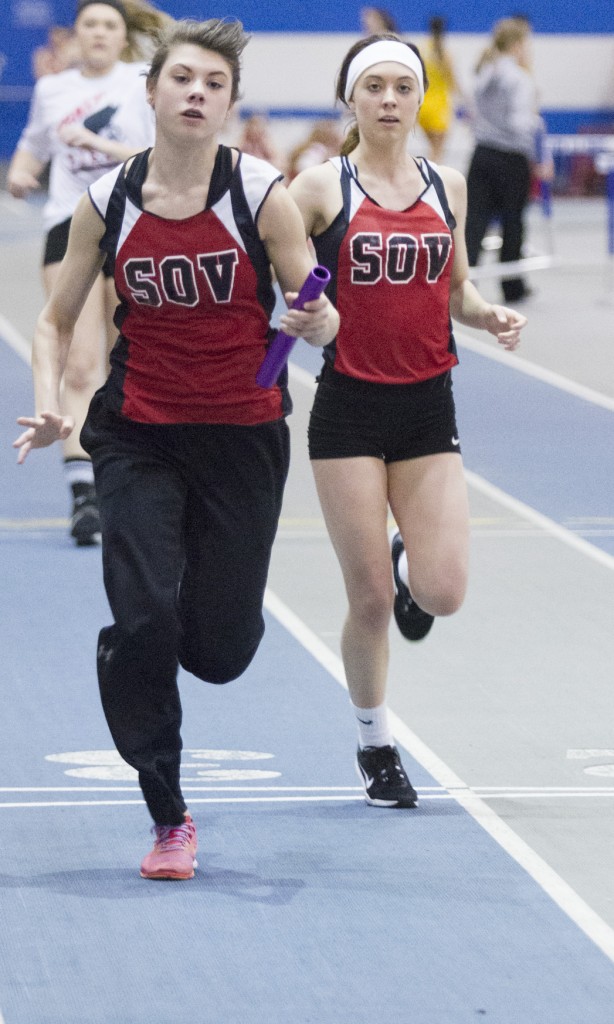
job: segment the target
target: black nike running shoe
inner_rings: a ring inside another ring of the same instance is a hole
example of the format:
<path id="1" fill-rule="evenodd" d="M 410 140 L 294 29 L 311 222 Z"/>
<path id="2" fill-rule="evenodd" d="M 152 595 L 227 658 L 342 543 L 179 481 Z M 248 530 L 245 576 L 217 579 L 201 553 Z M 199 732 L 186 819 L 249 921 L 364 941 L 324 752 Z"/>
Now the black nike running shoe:
<path id="1" fill-rule="evenodd" d="M 374 806 L 394 808 L 411 808 L 417 805 L 418 797 L 403 768 L 397 746 L 388 746 L 357 748 L 356 768 L 363 785 L 367 803 Z"/>
<path id="2" fill-rule="evenodd" d="M 419 641 L 427 635 L 433 625 L 434 617 L 421 609 L 412 598 L 408 587 L 400 578 L 398 566 L 400 558 L 404 550 L 403 541 L 398 530 L 391 539 L 391 555 L 395 590 L 394 609 L 394 617 L 401 634 L 410 641 Z"/>

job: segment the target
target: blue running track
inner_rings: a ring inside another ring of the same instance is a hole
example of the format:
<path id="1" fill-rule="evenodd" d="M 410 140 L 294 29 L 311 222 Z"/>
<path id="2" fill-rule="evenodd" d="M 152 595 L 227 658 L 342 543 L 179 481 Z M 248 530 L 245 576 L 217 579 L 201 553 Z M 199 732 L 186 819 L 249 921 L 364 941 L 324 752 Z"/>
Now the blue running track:
<path id="1" fill-rule="evenodd" d="M 417 762 L 404 760 L 422 800 L 414 812 L 390 812 L 369 808 L 362 800 L 351 761 L 356 738 L 344 691 L 319 662 L 269 614 L 262 649 L 242 680 L 218 689 L 181 675 L 185 720 L 184 785 L 199 830 L 201 867 L 191 883 L 150 883 L 138 877 L 138 864 L 149 844 L 147 815 L 134 779 L 114 756 L 96 692 L 94 657 L 97 630 L 109 620 L 97 550 L 74 550 L 65 532 L 66 498 L 55 452 L 35 453 L 19 468 L 10 449 L 16 415 L 31 408 L 29 371 L 8 347 L 0 344 L 2 382 L 0 532 L 3 578 L 1 614 L 3 723 L 0 751 L 0 1018 L 6 1024 L 414 1024 L 611 1024 L 614 1019 L 614 964 L 535 882 Z M 586 435 L 612 427 L 612 414 L 565 395 L 552 398 L 542 383 L 514 376 L 474 354 L 464 356 L 459 418 L 468 467 L 559 522 L 605 510 L 614 478 L 614 460 L 598 470 L 586 454 L 581 418 L 594 416 Z M 489 446 L 489 419 L 509 421 L 509 449 Z M 555 458 L 583 481 L 574 491 L 554 468 Z M 540 426 L 527 420 L 535 407 L 544 412 Z M 569 414 L 579 427 L 569 436 Z"/>

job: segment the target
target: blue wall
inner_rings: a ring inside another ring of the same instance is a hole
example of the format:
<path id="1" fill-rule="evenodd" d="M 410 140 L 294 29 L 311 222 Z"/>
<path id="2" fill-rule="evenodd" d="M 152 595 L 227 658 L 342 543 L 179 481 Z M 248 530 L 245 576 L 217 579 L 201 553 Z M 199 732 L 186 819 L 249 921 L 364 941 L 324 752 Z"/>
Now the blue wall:
<path id="1" fill-rule="evenodd" d="M 391 12 L 403 32 L 425 31 L 430 14 L 437 13 L 443 15 L 447 20 L 450 31 L 469 33 L 487 32 L 495 20 L 521 10 L 530 17 L 536 31 L 552 33 L 595 33 L 614 32 L 614 4 L 609 0 L 585 0 L 583 4 L 570 0 L 530 0 L 509 5 L 498 0 L 444 0 L 436 4 L 413 5 L 395 0 L 379 4 Z M 253 31 L 334 32 L 354 32 L 360 29 L 359 11 L 363 4 L 334 3 L 321 4 L 315 20 L 313 5 L 300 2 L 280 3 L 273 0 L 238 0 L 232 4 L 232 14 L 242 20 L 248 29 Z M 189 0 L 169 0 L 168 9 L 185 15 L 191 6 Z M 207 9 L 207 16 L 220 16 L 231 12 L 223 4 L 214 9 Z M 193 8 L 198 16 L 206 5 L 196 3 Z"/>
<path id="2" fill-rule="evenodd" d="M 444 0 L 418 8 L 396 0 L 383 3 L 397 19 L 401 30 L 408 34 L 425 31 L 429 15 L 436 12 L 446 16 L 451 33 L 487 33 L 498 18 L 520 11 L 529 16 L 537 33 L 584 35 L 614 34 L 614 2 L 610 0 L 584 0 L 583 4 L 570 0 L 510 0 L 509 5 L 498 0 Z M 6 159 L 12 152 L 26 119 L 32 82 L 31 55 L 33 49 L 45 42 L 48 27 L 53 24 L 70 24 L 74 18 L 77 0 L 4 0 L 0 24 L 0 159 Z M 208 0 L 162 0 L 160 6 L 176 17 L 236 16 L 240 18 L 249 32 L 338 32 L 359 34 L 361 1 L 353 4 L 331 0 L 320 5 L 314 20 L 314 5 L 292 0 L 283 3 L 278 0 L 214 0 L 213 7 Z M 555 126 L 553 117 L 547 119 L 550 131 L 574 131 L 574 123 L 564 116 L 564 120 Z M 588 119 L 602 120 L 602 112 L 587 111 L 577 114 L 582 124 Z"/>
<path id="3" fill-rule="evenodd" d="M 581 4 L 574 0 L 521 0 L 509 4 L 496 0 L 442 0 L 438 3 L 413 6 L 398 0 L 381 3 L 393 15 L 404 32 L 424 31 L 430 14 L 438 13 L 446 17 L 450 31 L 469 33 L 487 32 L 498 18 L 520 11 L 530 16 L 536 32 L 553 33 L 614 33 L 614 4 L 609 0 L 585 0 Z M 329 2 L 320 5 L 314 18 L 314 6 L 299 0 L 282 3 L 277 0 L 234 0 L 230 3 L 217 2 L 212 5 L 202 0 L 167 0 L 159 5 L 176 17 L 212 17 L 231 16 L 240 18 L 249 31 L 336 32 L 351 33 L 360 29 L 359 11 L 363 3 Z M 61 23 L 70 23 L 75 9 L 74 0 L 47 0 Z"/>

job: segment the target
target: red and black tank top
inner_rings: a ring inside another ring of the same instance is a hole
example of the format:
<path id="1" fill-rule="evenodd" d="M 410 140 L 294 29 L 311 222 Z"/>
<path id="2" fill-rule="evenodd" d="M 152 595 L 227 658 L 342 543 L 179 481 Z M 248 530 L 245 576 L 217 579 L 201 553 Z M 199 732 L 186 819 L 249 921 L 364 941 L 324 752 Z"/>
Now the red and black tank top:
<path id="1" fill-rule="evenodd" d="M 150 150 L 137 155 L 129 166 L 124 165 L 101 177 L 88 192 L 106 227 L 100 246 L 114 265 L 115 285 L 120 303 L 114 319 L 120 333 L 111 355 L 111 371 L 105 390 L 105 401 L 112 410 L 140 423 L 224 423 L 249 425 L 277 419 L 291 411 L 285 376 L 270 391 L 260 388 L 254 379 L 273 333 L 269 323 L 275 302 L 269 261 L 257 227 L 259 210 L 281 173 L 266 162 L 241 153 L 234 168 L 231 149 L 219 146 L 206 204 L 201 212 L 181 220 L 167 219 L 143 210 L 142 193 Z"/>
<path id="2" fill-rule="evenodd" d="M 337 337 L 324 351 L 325 360 L 339 372 L 360 379 L 379 383 L 402 384 L 426 380 L 448 370 L 458 362 L 449 311 L 450 279 L 454 254 L 453 230 L 456 224 L 448 204 L 442 179 L 426 160 L 417 163 L 425 185 L 418 199 L 403 212 L 385 209 L 367 195 L 360 185 L 356 169 L 345 156 L 331 161 L 339 172 L 344 206 L 327 230 L 313 239 L 318 261 L 329 269 L 332 275 L 327 294 L 340 313 L 340 327 Z"/>

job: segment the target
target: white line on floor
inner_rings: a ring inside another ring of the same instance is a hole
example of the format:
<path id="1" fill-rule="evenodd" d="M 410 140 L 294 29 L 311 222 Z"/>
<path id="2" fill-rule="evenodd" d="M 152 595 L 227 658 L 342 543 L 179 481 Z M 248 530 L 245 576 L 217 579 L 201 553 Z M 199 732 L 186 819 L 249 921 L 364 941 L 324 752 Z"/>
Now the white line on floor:
<path id="1" fill-rule="evenodd" d="M 21 359 L 29 365 L 31 361 L 31 346 L 15 327 L 4 316 L 0 314 L 0 339 L 3 339 L 16 353 Z"/>
<path id="2" fill-rule="evenodd" d="M 521 865 L 528 873 L 554 901 L 609 958 L 614 962 L 614 931 L 579 895 L 564 879 L 560 876 L 479 796 L 474 792 L 393 712 L 389 712 L 391 726 L 396 739 L 425 769 L 517 863 Z M 347 689 L 342 662 L 299 617 L 268 589 L 264 606 L 280 623 L 343 687 Z"/>
<path id="3" fill-rule="evenodd" d="M 465 470 L 466 478 L 469 484 L 485 496 L 512 511 L 520 517 L 539 527 L 546 533 L 593 560 L 610 570 L 614 570 L 614 557 L 550 518 L 544 515 L 523 502 L 513 497 L 472 471 Z"/>
<path id="4" fill-rule="evenodd" d="M 614 557 L 543 514 L 515 498 L 471 471 L 465 469 L 465 474 L 469 484 L 486 496 L 513 512 L 520 517 L 538 526 L 542 530 L 609 569 L 614 569 Z M 290 363 L 289 372 L 292 378 L 313 392 L 316 388 L 312 374 Z M 614 399 L 611 406 L 614 410 Z"/>
<path id="5" fill-rule="evenodd" d="M 514 353 L 510 354 L 494 344 L 455 331 L 455 337 L 460 347 L 468 350 L 497 362 L 505 364 L 508 368 L 517 370 L 525 374 L 572 395 L 614 412 L 614 398 L 603 394 L 539 365 L 522 358 Z"/>
<path id="6" fill-rule="evenodd" d="M 530 800 L 609 799 L 614 798 L 614 790 L 599 790 L 576 792 L 527 791 L 523 789 L 489 791 L 458 787 L 452 787 L 448 790 L 438 787 L 418 787 L 418 795 L 421 803 L 432 801 L 453 800 L 460 804 L 462 796 L 474 797 L 479 800 Z M 190 804 L 275 803 L 328 802 L 358 801 L 364 799 L 363 793 L 355 788 L 341 787 L 332 795 L 319 794 L 313 795 L 279 796 L 275 795 L 249 796 L 190 797 Z M 0 801 L 0 810 L 36 808 L 81 807 L 99 807 L 144 804 L 143 799 L 116 799 L 37 800 Z M 183 793 L 207 792 L 207 788 L 184 787 Z M 125 791 L 117 788 L 116 793 Z"/>

